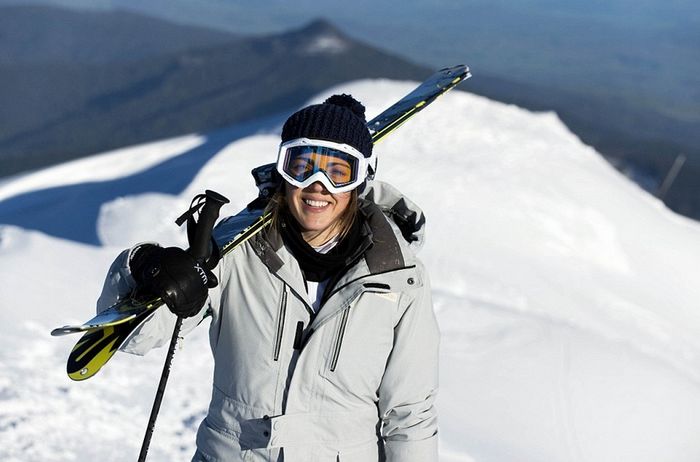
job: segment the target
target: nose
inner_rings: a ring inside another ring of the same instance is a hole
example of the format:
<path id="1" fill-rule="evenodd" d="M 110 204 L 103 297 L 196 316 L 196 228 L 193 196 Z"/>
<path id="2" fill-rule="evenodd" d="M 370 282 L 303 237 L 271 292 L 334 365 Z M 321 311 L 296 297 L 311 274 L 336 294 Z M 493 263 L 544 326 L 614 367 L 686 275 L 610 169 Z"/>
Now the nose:
<path id="1" fill-rule="evenodd" d="M 319 181 L 316 181 L 310 185 L 306 188 L 304 189 L 308 192 L 327 192 L 325 185 Z"/>

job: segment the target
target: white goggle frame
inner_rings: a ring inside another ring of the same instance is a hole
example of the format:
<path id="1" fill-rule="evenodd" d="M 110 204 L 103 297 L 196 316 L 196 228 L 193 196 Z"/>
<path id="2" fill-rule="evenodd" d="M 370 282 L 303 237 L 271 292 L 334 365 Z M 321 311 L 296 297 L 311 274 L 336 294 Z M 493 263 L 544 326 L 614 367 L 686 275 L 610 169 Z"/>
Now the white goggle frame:
<path id="1" fill-rule="evenodd" d="M 370 158 L 365 158 L 363 154 L 353 147 L 347 144 L 343 144 L 324 140 L 305 138 L 298 138 L 281 144 L 278 153 L 277 166 L 277 170 L 284 180 L 296 187 L 300 188 L 304 188 L 316 182 L 321 182 L 330 193 L 340 193 L 353 190 L 365 181 L 368 175 L 368 167 L 376 168 L 376 159 L 374 151 Z M 299 181 L 292 177 L 285 171 L 286 153 L 287 149 L 293 148 L 300 146 L 317 146 L 335 149 L 353 157 L 358 160 L 358 169 L 356 179 L 351 183 L 341 186 L 335 186 L 323 171 L 316 172 L 303 181 Z"/>

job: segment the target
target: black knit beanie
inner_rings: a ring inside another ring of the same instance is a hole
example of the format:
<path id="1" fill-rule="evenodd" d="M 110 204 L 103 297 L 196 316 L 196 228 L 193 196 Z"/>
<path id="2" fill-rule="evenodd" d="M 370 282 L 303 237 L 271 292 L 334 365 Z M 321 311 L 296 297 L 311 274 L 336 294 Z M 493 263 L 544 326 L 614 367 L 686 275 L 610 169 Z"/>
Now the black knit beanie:
<path id="1" fill-rule="evenodd" d="M 330 96 L 323 104 L 312 105 L 302 109 L 292 115 L 285 123 L 282 130 L 282 143 L 299 138 L 311 138 L 347 144 L 355 148 L 367 158 L 372 155 L 372 139 L 366 124 L 365 107 L 350 95 L 343 94 Z"/>

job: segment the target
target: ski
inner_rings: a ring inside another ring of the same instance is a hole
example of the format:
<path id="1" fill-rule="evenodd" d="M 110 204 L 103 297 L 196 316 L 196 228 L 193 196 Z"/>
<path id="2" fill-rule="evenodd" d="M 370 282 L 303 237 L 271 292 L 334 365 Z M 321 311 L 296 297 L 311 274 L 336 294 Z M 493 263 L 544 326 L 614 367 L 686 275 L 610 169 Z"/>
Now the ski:
<path id="1" fill-rule="evenodd" d="M 130 300 L 124 300 L 110 307 L 93 318 L 80 325 L 68 325 L 51 330 L 51 336 L 59 336 L 83 332 L 95 329 L 119 325 L 134 319 L 144 311 L 155 308 L 162 303 L 160 297 L 155 299 L 141 303 Z"/>
<path id="2" fill-rule="evenodd" d="M 430 104 L 437 98 L 450 90 L 463 81 L 469 78 L 471 74 L 468 67 L 464 65 L 459 65 L 439 70 L 410 93 L 376 117 L 368 122 L 367 125 L 372 135 L 374 144 L 378 143 L 386 136 L 391 133 L 412 117 Z"/>
<path id="3" fill-rule="evenodd" d="M 72 380 L 81 381 L 90 378 L 99 371 L 104 364 L 108 362 L 118 349 L 136 330 L 139 325 L 154 314 L 155 310 L 147 310 L 140 313 L 127 322 L 115 325 L 110 325 L 87 332 L 74 347 L 69 355 L 67 362 L 67 374 Z"/>
<path id="4" fill-rule="evenodd" d="M 119 302 L 83 324 L 72 326 L 64 326 L 53 330 L 50 334 L 57 336 L 75 333 L 84 333 L 69 355 L 67 370 L 69 377 L 74 380 L 85 380 L 95 375 L 133 333 L 139 325 L 147 320 L 157 308 L 163 305 L 162 299 L 158 298 L 144 303 L 139 303 L 129 299 Z M 463 64 L 437 71 L 410 93 L 367 123 L 374 143 L 378 143 L 404 123 L 430 104 L 437 98 L 471 76 L 469 68 Z M 215 228 L 213 236 L 220 250 L 222 256 L 232 251 L 262 230 L 270 223 L 270 217 L 263 214 L 263 209 L 247 210 L 224 220 Z"/>

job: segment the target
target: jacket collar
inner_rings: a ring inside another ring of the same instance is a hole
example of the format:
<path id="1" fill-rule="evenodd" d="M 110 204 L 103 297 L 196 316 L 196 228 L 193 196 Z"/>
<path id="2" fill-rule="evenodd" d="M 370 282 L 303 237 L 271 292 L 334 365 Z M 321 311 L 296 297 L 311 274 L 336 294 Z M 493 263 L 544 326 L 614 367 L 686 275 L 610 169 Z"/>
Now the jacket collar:
<path id="1" fill-rule="evenodd" d="M 321 311 L 313 324 L 317 324 L 342 309 L 361 293 L 369 288 L 373 291 L 398 291 L 398 286 L 371 281 L 378 279 L 386 280 L 389 273 L 414 267 L 406 265 L 406 260 L 396 234 L 378 206 L 370 201 L 360 200 L 359 212 L 363 223 L 361 246 L 364 250 L 364 256 L 343 274 L 334 287 L 328 301 L 337 300 L 336 295 L 342 295 L 340 304 L 332 303 Z M 307 300 L 306 290 L 302 273 L 296 260 L 284 245 L 281 234 L 275 229 L 269 227 L 266 231 L 255 236 L 252 241 L 254 251 L 271 272 L 285 282 L 292 291 L 296 292 L 301 300 Z M 402 286 L 408 278 L 398 279 Z"/>
<path id="2" fill-rule="evenodd" d="M 361 247 L 364 251 L 364 260 L 370 274 L 383 273 L 405 267 L 405 259 L 399 242 L 391 226 L 377 205 L 369 201 L 360 199 L 359 215 L 363 222 Z M 270 228 L 265 232 L 257 235 L 254 241 L 254 249 L 263 262 L 273 273 L 277 273 L 285 263 L 286 258 L 282 258 L 284 246 L 282 237 L 277 230 Z"/>

